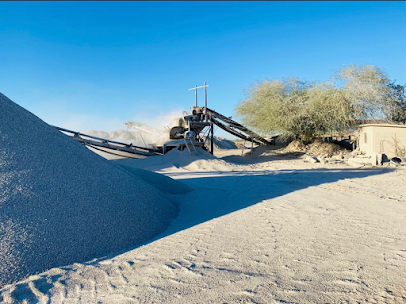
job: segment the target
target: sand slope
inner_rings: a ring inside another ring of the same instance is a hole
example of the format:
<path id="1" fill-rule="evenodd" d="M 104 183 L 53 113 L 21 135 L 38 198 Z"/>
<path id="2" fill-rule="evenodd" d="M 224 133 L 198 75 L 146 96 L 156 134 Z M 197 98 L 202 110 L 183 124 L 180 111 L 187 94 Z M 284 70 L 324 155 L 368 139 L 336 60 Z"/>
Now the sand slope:
<path id="1" fill-rule="evenodd" d="M 177 206 L 160 191 L 150 183 L 142 181 L 142 174 L 130 172 L 103 159 L 72 139 L 51 127 L 0 93 L 0 286 L 18 281 L 30 275 L 44 271 L 50 268 L 87 260 L 141 243 L 163 231 L 177 212 Z"/>

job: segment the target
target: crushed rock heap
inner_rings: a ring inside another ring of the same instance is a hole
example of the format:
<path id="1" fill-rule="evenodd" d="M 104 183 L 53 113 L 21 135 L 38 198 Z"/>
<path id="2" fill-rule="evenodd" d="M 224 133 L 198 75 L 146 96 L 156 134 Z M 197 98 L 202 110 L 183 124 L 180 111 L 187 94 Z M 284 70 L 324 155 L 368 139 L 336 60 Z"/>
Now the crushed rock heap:
<path id="1" fill-rule="evenodd" d="M 163 231 L 177 213 L 177 206 L 173 203 L 160 191 L 146 182 L 139 176 L 115 165 L 90 151 L 84 146 L 53 128 L 0 93 L 0 287 L 54 267 L 85 261 L 142 243 Z"/>

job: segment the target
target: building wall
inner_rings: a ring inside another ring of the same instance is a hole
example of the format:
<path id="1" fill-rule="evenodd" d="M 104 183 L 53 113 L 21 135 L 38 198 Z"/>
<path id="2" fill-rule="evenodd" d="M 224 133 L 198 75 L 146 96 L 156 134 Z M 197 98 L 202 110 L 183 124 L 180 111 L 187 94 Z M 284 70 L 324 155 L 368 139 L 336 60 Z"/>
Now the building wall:
<path id="1" fill-rule="evenodd" d="M 370 156 L 373 150 L 373 128 L 371 127 L 361 127 L 359 133 L 359 143 L 360 151 L 365 153 Z"/>
<path id="2" fill-rule="evenodd" d="M 360 150 L 368 155 L 372 155 L 380 153 L 384 153 L 390 158 L 397 156 L 404 157 L 404 155 L 399 155 L 396 150 L 395 139 L 399 147 L 405 149 L 406 143 L 406 127 L 400 126 L 386 126 L 372 125 L 370 126 L 361 126 L 359 136 L 359 144 Z"/>

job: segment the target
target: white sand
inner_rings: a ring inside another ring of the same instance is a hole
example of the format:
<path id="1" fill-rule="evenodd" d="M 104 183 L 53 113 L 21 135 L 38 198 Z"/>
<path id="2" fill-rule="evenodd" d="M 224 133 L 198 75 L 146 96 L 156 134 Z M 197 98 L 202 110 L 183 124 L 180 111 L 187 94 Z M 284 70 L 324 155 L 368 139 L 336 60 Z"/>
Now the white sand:
<path id="1" fill-rule="evenodd" d="M 167 185 L 161 189 L 180 203 L 180 213 L 165 232 L 141 245 L 101 258 L 54 268 L 16 283 L 3 287 L 0 291 L 0 301 L 7 303 L 122 303 L 397 303 L 406 303 L 406 248 L 405 167 L 357 169 L 341 164 L 311 164 L 290 156 L 283 156 L 268 152 L 248 158 L 239 157 L 241 150 L 235 150 L 233 155 L 228 151 L 217 151 L 217 155 L 224 155 L 224 159 L 218 159 L 202 151 L 193 156 L 186 152 L 172 151 L 164 156 L 138 160 L 126 160 L 110 161 L 117 165 L 125 166 L 154 186 Z M 149 169 L 180 181 L 183 185 L 141 169 Z"/>
<path id="2" fill-rule="evenodd" d="M 305 163 L 299 159 L 269 155 L 263 158 L 239 159 L 239 164 L 213 158 L 201 151 L 197 157 L 184 152 L 174 151 L 162 157 L 139 160 L 115 161 L 133 167 L 150 168 L 182 181 L 195 191 L 177 195 L 182 211 L 167 231 L 143 246 L 101 259 L 54 269 L 1 289 L 4 303 L 12 303 L 21 301 L 47 303 L 404 303 L 406 298 L 405 285 L 406 248 L 405 173 L 404 167 L 393 169 L 353 169 L 343 165 L 331 166 Z"/>

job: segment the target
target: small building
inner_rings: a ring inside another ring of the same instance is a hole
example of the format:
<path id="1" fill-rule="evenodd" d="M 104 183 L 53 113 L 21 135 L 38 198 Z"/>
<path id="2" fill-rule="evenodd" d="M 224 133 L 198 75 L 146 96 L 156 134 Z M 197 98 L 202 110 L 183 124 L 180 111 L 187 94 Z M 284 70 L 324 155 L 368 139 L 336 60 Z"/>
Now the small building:
<path id="1" fill-rule="evenodd" d="M 385 154 L 389 159 L 395 157 L 405 157 L 406 137 L 406 125 L 382 124 L 364 124 L 359 126 L 359 133 L 358 144 L 360 151 L 370 156 L 375 156 L 378 154 Z"/>

